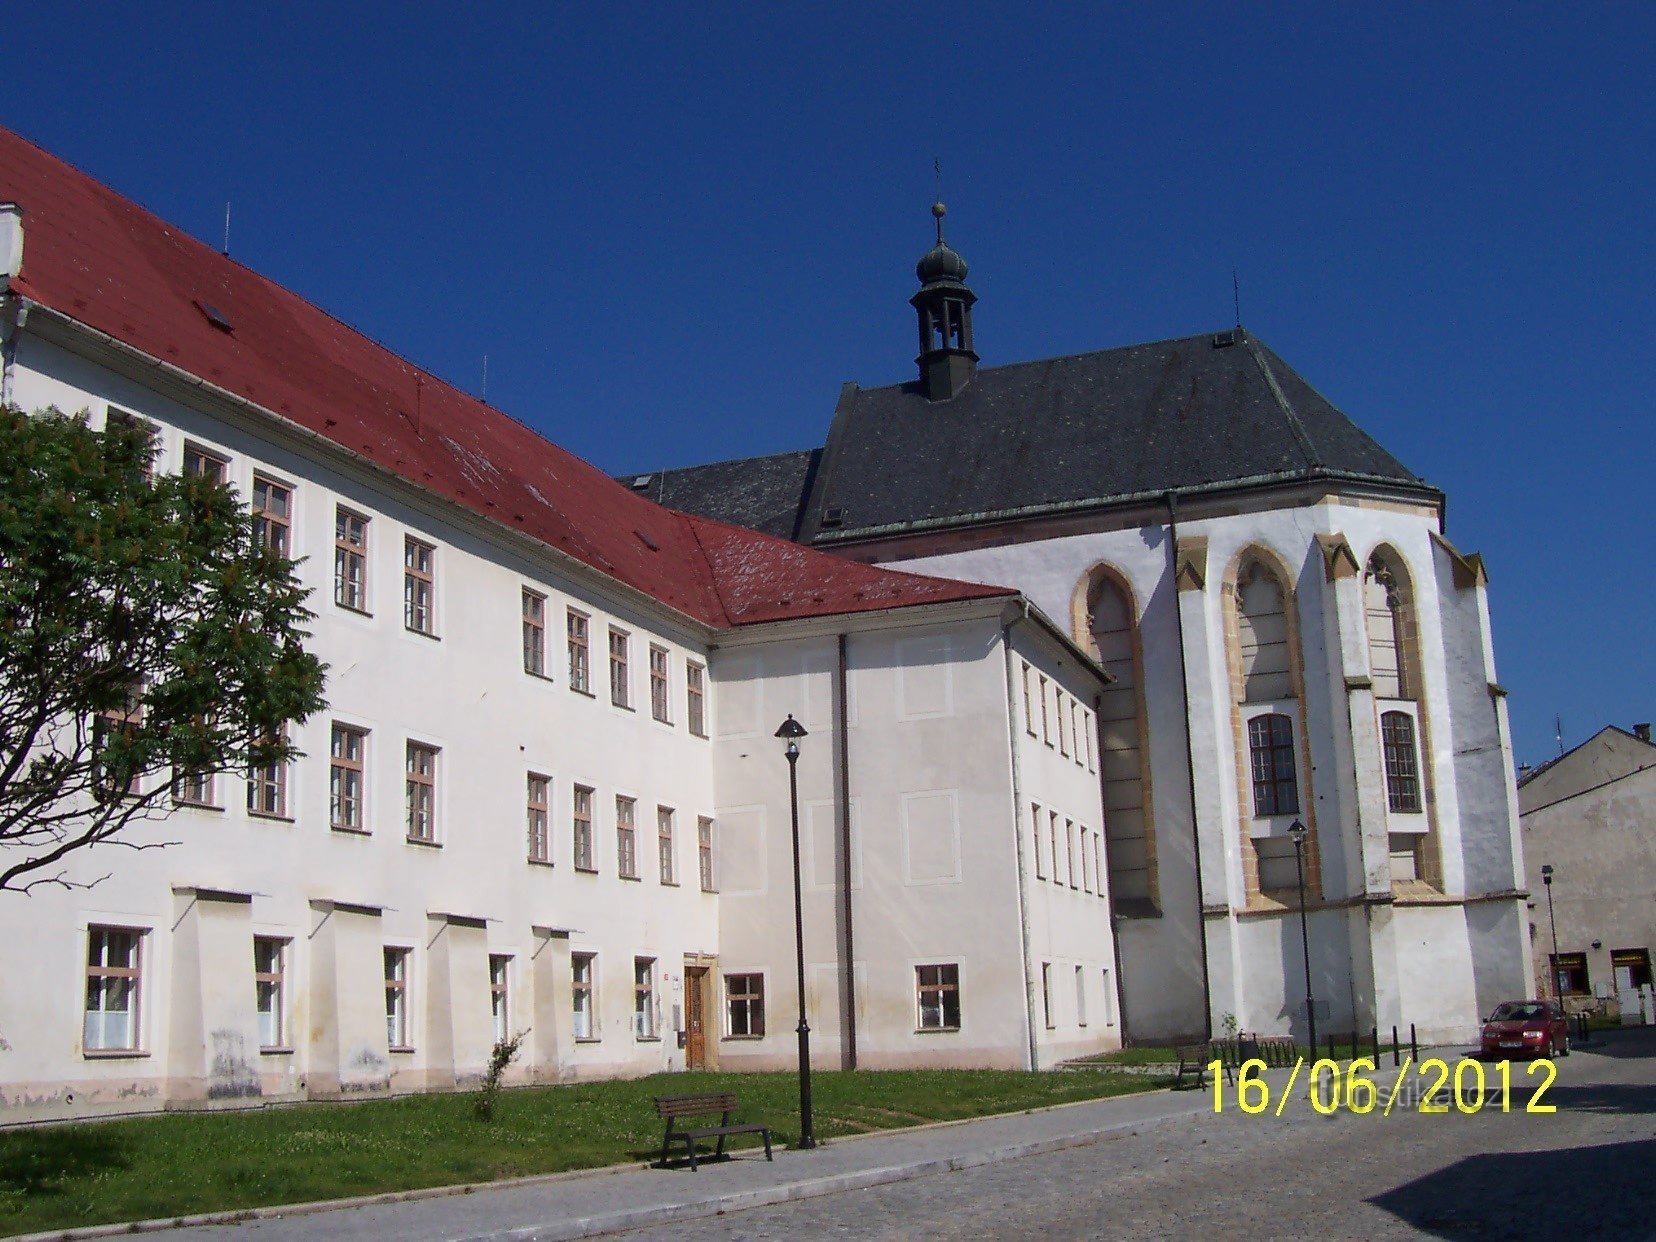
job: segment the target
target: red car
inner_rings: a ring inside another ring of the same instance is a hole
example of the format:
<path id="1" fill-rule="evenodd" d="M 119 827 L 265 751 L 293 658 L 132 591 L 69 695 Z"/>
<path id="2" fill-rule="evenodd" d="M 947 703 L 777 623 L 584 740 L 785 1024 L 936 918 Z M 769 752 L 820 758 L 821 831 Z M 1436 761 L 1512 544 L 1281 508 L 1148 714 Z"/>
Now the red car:
<path id="1" fill-rule="evenodd" d="M 1504 1002 L 1496 1008 L 1482 1028 L 1481 1048 L 1484 1059 L 1551 1058 L 1557 1055 L 1570 1055 L 1568 1019 L 1554 1003 L 1538 1000 Z"/>

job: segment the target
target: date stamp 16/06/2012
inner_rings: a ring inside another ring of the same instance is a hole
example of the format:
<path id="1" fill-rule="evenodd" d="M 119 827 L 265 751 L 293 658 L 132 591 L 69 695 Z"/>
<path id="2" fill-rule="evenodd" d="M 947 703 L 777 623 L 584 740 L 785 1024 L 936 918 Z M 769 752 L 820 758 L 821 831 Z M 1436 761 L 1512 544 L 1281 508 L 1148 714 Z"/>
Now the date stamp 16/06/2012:
<path id="1" fill-rule="evenodd" d="M 1399 1107 L 1425 1114 L 1474 1114 L 1486 1109 L 1514 1112 L 1514 1077 L 1519 1078 L 1519 1111 L 1536 1114 L 1556 1113 L 1556 1106 L 1542 1101 L 1557 1075 L 1556 1065 L 1545 1060 L 1528 1063 L 1522 1075 L 1515 1075 L 1511 1061 L 1504 1060 L 1491 1064 L 1464 1058 L 1452 1067 L 1442 1058 L 1429 1058 L 1417 1063 L 1407 1057 L 1392 1082 L 1375 1082 L 1376 1064 L 1371 1058 L 1358 1058 L 1345 1064 L 1324 1058 L 1309 1063 L 1299 1056 L 1285 1085 L 1277 1092 L 1265 1076 L 1266 1062 L 1253 1058 L 1240 1065 L 1233 1093 L 1227 1096 L 1221 1060 L 1210 1061 L 1206 1068 L 1213 1074 L 1213 1109 L 1218 1114 L 1233 1106 L 1245 1114 L 1282 1116 L 1292 1099 L 1303 1098 L 1315 1112 L 1329 1117 L 1340 1112 L 1388 1117 Z M 1296 1086 L 1304 1080 L 1304 1097 L 1296 1096 Z"/>

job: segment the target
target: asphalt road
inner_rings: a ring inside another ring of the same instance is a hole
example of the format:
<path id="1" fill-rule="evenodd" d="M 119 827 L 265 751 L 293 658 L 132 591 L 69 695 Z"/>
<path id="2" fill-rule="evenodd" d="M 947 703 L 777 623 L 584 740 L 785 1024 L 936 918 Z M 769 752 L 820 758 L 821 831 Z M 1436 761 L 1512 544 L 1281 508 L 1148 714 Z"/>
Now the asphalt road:
<path id="1" fill-rule="evenodd" d="M 1502 1239 L 1524 1237 L 1656 1239 L 1656 1030 L 1612 1032 L 1560 1062 L 1557 1080 L 1539 1101 L 1558 1106 L 1553 1115 L 1525 1111 L 1533 1078 L 1514 1065 L 1510 1111 L 1423 1113 L 1410 1106 L 1406 1089 L 1391 1113 L 1319 1115 L 1311 1108 L 1302 1079 L 1280 1116 L 1244 1114 L 1229 1101 L 1221 1114 L 1145 1127 L 1086 1147 L 625 1235 L 666 1239 L 878 1238 L 1189 1237 Z"/>

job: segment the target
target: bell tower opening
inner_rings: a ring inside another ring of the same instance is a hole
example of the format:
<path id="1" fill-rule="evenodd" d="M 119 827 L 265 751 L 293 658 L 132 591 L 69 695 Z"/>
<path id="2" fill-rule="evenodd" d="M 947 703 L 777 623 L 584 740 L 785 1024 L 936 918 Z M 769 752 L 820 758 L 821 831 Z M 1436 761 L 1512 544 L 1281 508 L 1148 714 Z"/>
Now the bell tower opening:
<path id="1" fill-rule="evenodd" d="M 920 371 L 921 384 L 929 400 L 946 400 L 958 394 L 972 378 L 979 357 L 973 350 L 971 309 L 977 298 L 964 283 L 968 268 L 963 258 L 945 243 L 943 231 L 944 204 L 936 201 L 931 208 L 936 224 L 936 244 L 917 264 L 916 273 L 922 288 L 909 300 L 918 313 L 919 351 L 916 361 Z"/>

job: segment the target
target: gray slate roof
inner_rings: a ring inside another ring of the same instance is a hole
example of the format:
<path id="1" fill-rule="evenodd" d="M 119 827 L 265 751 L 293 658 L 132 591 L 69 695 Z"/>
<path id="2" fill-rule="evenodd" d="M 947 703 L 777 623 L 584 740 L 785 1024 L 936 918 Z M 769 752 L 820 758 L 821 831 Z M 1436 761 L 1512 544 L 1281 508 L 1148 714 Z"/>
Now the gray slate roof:
<path id="1" fill-rule="evenodd" d="M 954 399 L 930 403 L 917 382 L 866 390 L 846 385 L 819 463 L 800 453 L 670 471 L 653 476 L 662 504 L 817 543 L 1008 517 L 1096 507 L 1187 488 L 1236 486 L 1314 478 L 1347 479 L 1432 491 L 1254 337 L 1238 330 L 1231 345 L 1205 335 L 981 370 Z M 841 525 L 819 528 L 822 512 L 839 508 Z M 791 499 L 798 529 L 784 529 Z"/>

